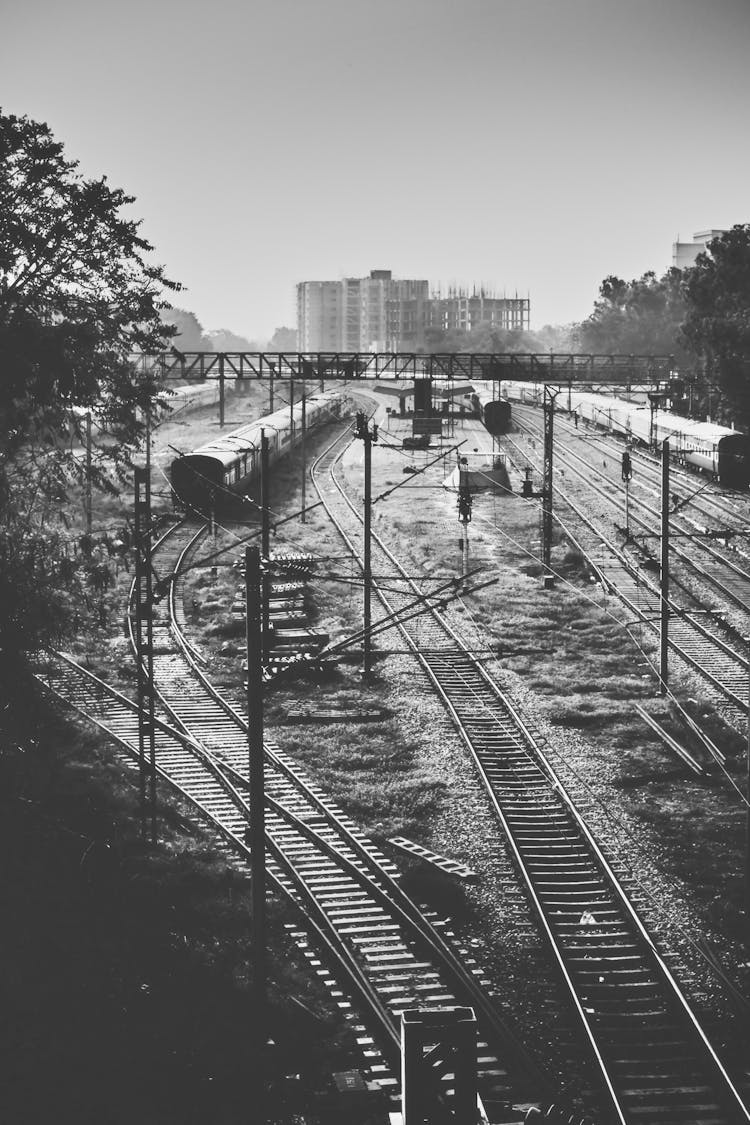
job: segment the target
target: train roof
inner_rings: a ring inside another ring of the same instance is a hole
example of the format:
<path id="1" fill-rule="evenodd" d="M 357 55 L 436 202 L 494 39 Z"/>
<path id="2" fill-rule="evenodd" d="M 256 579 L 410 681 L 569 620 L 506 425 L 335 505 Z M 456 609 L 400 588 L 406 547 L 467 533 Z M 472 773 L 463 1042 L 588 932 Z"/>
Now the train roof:
<path id="1" fill-rule="evenodd" d="M 283 431 L 288 427 L 290 415 L 290 407 L 286 406 L 265 416 L 223 435 L 217 437 L 189 452 L 186 456 L 214 458 L 226 465 L 232 462 L 238 452 L 260 448 L 262 432 L 266 430 Z M 342 392 L 335 390 L 327 390 L 306 398 L 306 408 L 311 409 L 318 405 L 343 398 Z M 302 408 L 302 400 L 294 404 L 294 418 L 301 418 Z"/>
<path id="2" fill-rule="evenodd" d="M 689 435 L 698 440 L 713 444 L 725 437 L 733 436 L 742 437 L 748 437 L 731 428 L 713 423 L 689 419 L 664 411 L 656 411 L 655 416 L 655 423 L 657 427 L 667 429 L 673 427 L 674 432 Z"/>

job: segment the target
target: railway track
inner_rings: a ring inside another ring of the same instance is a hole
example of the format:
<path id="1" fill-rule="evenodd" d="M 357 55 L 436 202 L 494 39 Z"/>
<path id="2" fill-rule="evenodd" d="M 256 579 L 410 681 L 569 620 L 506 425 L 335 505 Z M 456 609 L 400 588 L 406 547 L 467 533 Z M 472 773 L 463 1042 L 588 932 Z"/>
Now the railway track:
<path id="1" fill-rule="evenodd" d="M 598 1069 L 607 1120 L 620 1122 L 677 1123 L 700 1125 L 750 1121 L 750 1112 L 693 1014 L 689 1004 L 604 857 L 522 719 L 439 611 L 401 625 L 401 632 L 446 705 L 476 765 L 517 862 L 519 874 L 567 991 L 589 1051 Z M 352 553 L 356 555 L 362 520 L 335 474 L 339 452 L 332 448 L 313 465 L 312 476 L 317 492 Z M 403 609 L 424 592 L 408 577 L 382 539 L 372 535 L 372 571 L 391 574 L 388 593 L 378 592 L 389 615 Z M 402 573 L 400 592 L 392 573 Z"/>
<path id="2" fill-rule="evenodd" d="M 332 982 L 347 995 L 341 1007 L 362 1013 L 356 1028 L 368 1057 L 371 1074 L 387 1092 L 398 1091 L 401 1011 L 416 1007 L 428 1011 L 466 1004 L 474 1008 L 479 1025 L 478 1064 L 481 1120 L 517 1122 L 521 1112 L 513 1107 L 552 1098 L 555 1086 L 501 1018 L 476 962 L 466 952 L 462 956 L 399 888 L 396 869 L 360 831 L 270 742 L 265 743 L 267 866 L 269 884 L 295 907 L 301 924 L 333 973 Z M 156 761 L 158 774 L 191 802 L 237 855 L 247 861 L 246 833 L 249 817 L 247 728 L 237 701 L 217 691 L 202 674 L 196 652 L 183 638 L 178 577 L 171 584 L 169 598 L 156 604 L 154 615 L 154 676 L 159 698 Z M 118 741 L 133 762 L 139 753 L 137 707 L 67 657 L 59 655 L 49 661 L 43 680 L 58 696 L 94 720 Z M 184 571 L 203 532 L 182 522 L 164 535 L 153 555 L 159 577 Z M 450 1094 L 452 1074 L 440 1074 L 435 1095 Z"/>
<path id="3" fill-rule="evenodd" d="M 739 725 L 747 714 L 747 686 L 750 663 L 746 642 L 734 628 L 721 630 L 705 622 L 712 622 L 713 606 L 698 598 L 696 590 L 688 588 L 683 582 L 682 587 L 688 607 L 679 606 L 670 600 L 669 649 L 695 672 L 727 703 L 734 722 Z M 659 585 L 626 551 L 622 544 L 615 543 L 603 517 L 592 514 L 592 505 L 572 496 L 566 478 L 565 485 L 555 481 L 555 493 L 577 517 L 583 530 L 576 529 L 575 539 L 605 584 L 633 613 L 633 624 L 638 623 L 651 634 L 658 635 L 661 604 Z M 581 476 L 587 490 L 593 490 L 602 502 L 618 513 L 622 510 L 618 500 L 590 480 L 590 467 L 580 470 L 563 453 L 557 459 Z M 718 567 L 720 557 L 713 551 L 709 566 L 689 560 L 697 578 L 716 577 L 710 574 L 711 567 Z M 519 459 L 534 460 L 511 438 L 506 438 Z M 724 581 L 721 588 L 728 599 L 730 594 Z M 651 531 L 654 525 L 643 520 L 643 527 Z M 672 585 L 678 584 L 673 572 Z M 726 574 L 726 560 L 721 560 Z M 538 437 L 536 429 L 529 432 Z M 750 629 L 750 614 L 747 618 Z"/>
<path id="4" fill-rule="evenodd" d="M 703 493 L 709 482 L 698 485 L 683 472 L 678 479 L 676 470 L 670 469 L 673 490 L 679 487 L 689 493 L 685 498 L 673 491 L 678 506 L 670 514 L 670 554 L 689 574 L 700 579 L 702 587 L 710 586 L 729 610 L 741 610 L 742 620 L 733 622 L 735 635 L 750 632 L 750 573 L 717 547 L 715 542 L 707 537 L 705 522 L 698 523 L 697 516 L 702 515 L 716 526 L 731 536 L 747 530 L 747 521 L 741 521 L 738 515 Z M 660 535 L 661 503 L 661 483 L 660 462 L 654 467 L 650 458 L 641 463 L 639 472 L 630 487 L 629 522 L 634 541 L 640 536 L 656 538 Z M 592 463 L 573 447 L 558 450 L 557 461 L 561 461 L 602 498 L 624 523 L 626 512 L 622 482 L 600 469 L 596 470 L 602 485 L 592 482 Z M 622 448 L 611 445 L 603 436 L 600 440 L 610 460 L 604 464 L 618 466 Z M 524 430 L 538 438 L 539 432 L 534 422 L 533 428 L 523 424 Z M 672 581 L 679 581 L 680 567 L 672 565 Z M 680 584 L 688 596 L 692 597 L 691 587 L 683 580 Z M 569 434 L 576 432 L 566 425 Z"/>

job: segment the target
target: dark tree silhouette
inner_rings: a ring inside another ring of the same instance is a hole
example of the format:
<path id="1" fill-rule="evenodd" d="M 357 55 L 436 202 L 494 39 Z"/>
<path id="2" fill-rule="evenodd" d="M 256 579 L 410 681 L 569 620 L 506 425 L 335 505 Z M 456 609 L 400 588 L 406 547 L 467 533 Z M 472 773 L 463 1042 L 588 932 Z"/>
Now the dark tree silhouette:
<path id="1" fill-rule="evenodd" d="M 93 483 L 115 490 L 143 433 L 145 413 L 166 402 L 154 376 L 132 362 L 132 353 L 162 351 L 173 332 L 163 325 L 159 312 L 168 305 L 164 293 L 180 288 L 146 259 L 152 248 L 138 233 L 139 224 L 121 213 L 134 200 L 105 179 L 84 179 L 45 123 L 0 113 L 0 672 L 14 666 L 20 653 L 60 633 L 86 581 L 68 553 L 66 503 L 72 483 L 83 478 L 86 465 L 80 449 L 90 416 L 95 450 Z M 105 472 L 105 456 L 114 468 Z"/>
<path id="2" fill-rule="evenodd" d="M 709 388 L 715 386 L 721 397 L 712 400 L 712 412 L 745 428 L 750 427 L 750 224 L 739 224 L 710 242 L 707 252 L 699 255 L 694 267 L 685 272 L 685 290 L 687 313 L 683 327 L 683 337 L 699 359 L 703 377 Z"/>

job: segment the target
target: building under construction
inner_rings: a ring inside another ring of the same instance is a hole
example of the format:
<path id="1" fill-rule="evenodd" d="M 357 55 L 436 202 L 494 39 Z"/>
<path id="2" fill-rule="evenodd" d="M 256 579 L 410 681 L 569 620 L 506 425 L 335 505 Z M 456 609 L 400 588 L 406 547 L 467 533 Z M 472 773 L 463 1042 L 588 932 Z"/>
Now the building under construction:
<path id="1" fill-rule="evenodd" d="M 517 297 L 499 297 L 483 288 L 470 291 L 461 289 L 449 290 L 448 295 L 433 294 L 427 305 L 427 327 L 453 332 L 468 332 L 484 323 L 494 328 L 506 330 L 528 330 L 530 325 L 530 299 Z"/>
<path id="2" fill-rule="evenodd" d="M 337 281 L 304 281 L 297 284 L 297 315 L 298 345 L 301 351 L 402 352 L 417 352 L 425 350 L 426 330 L 430 328 L 453 332 L 468 332 L 482 324 L 504 330 L 528 330 L 530 322 L 530 298 L 498 296 L 484 288 L 468 290 L 450 289 L 445 297 L 439 290 L 428 296 L 428 280 L 394 279 L 389 270 L 372 270 L 368 278 L 347 278 Z"/>

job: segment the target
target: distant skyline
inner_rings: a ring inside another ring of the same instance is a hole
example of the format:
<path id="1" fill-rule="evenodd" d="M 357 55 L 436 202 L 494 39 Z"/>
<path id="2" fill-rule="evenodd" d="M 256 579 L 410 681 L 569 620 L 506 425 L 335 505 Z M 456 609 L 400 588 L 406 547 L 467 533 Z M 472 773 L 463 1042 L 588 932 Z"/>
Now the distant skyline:
<path id="1" fill-rule="evenodd" d="M 433 287 L 483 285 L 499 294 L 531 296 L 531 328 L 583 319 L 590 313 L 602 279 L 612 273 L 628 279 L 669 268 L 673 241 L 691 241 L 694 232 L 749 221 L 750 149 L 746 140 L 750 93 L 750 4 L 745 0 L 406 0 L 170 0 L 68 0 L 27 0 L 5 7 L 0 57 L 2 111 L 44 120 L 86 177 L 101 176 L 137 198 L 131 210 L 169 276 L 187 287 L 172 302 L 193 312 L 207 331 L 225 328 L 251 339 L 268 339 L 278 325 L 296 326 L 295 283 L 367 275 L 373 269 L 391 269 L 395 278 L 427 278 Z"/>

